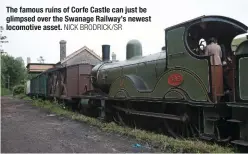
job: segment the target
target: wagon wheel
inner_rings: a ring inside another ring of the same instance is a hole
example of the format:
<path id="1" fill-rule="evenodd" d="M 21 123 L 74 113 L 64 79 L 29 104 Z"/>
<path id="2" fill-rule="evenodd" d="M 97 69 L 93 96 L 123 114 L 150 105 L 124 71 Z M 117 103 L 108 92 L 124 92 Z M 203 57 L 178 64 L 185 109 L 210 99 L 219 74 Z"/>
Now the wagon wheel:
<path id="1" fill-rule="evenodd" d="M 78 107 L 79 113 L 80 113 L 87 116 L 88 112 L 87 113 L 87 109 L 84 109 L 86 108 L 82 106 L 81 103 L 81 102 L 78 103 Z"/>

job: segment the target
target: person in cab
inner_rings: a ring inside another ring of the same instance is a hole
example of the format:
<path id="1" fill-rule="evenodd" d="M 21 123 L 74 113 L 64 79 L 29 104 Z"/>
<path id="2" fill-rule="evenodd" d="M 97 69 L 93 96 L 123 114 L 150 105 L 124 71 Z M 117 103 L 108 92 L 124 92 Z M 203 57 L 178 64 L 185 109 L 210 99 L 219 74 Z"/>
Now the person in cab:
<path id="1" fill-rule="evenodd" d="M 215 102 L 219 102 L 220 98 L 224 95 L 223 82 L 223 76 L 222 59 L 222 51 L 220 45 L 217 44 L 217 42 L 216 38 L 213 37 L 209 39 L 208 44 L 205 49 L 205 54 L 206 56 L 210 56 L 211 70 L 212 87 L 213 101 Z"/>
<path id="2" fill-rule="evenodd" d="M 230 66 L 232 62 L 231 58 L 230 57 L 230 52 L 227 51 L 224 45 L 224 44 L 219 45 L 221 46 L 222 53 L 223 57 L 222 55 L 223 74 L 224 74 L 223 76 L 224 92 L 225 94 L 229 94 L 231 90 L 231 89 L 228 83 L 228 77 L 231 70 Z"/>

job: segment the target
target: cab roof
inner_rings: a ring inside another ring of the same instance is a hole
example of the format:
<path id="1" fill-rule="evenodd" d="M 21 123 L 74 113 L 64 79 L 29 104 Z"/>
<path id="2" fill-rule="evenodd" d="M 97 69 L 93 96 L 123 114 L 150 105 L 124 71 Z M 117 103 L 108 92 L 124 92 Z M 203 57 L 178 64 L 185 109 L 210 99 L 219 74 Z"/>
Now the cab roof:
<path id="1" fill-rule="evenodd" d="M 174 25 L 165 29 L 165 31 L 169 31 L 176 28 L 183 26 L 187 26 L 197 22 L 211 22 L 209 21 L 223 22 L 231 24 L 238 28 L 242 29 L 245 33 L 246 32 L 248 31 L 248 27 L 244 24 L 239 21 L 236 20 L 229 17 L 222 16 L 216 15 L 204 15 L 181 23 Z"/>

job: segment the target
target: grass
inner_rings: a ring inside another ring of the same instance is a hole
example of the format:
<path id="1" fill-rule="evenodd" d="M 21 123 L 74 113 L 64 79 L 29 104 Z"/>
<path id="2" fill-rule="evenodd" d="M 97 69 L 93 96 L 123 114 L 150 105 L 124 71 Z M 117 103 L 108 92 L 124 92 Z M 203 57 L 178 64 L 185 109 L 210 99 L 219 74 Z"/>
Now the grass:
<path id="1" fill-rule="evenodd" d="M 197 153 L 233 153 L 237 152 L 236 150 L 230 147 L 223 147 L 216 144 L 210 144 L 197 140 L 186 140 L 176 139 L 163 135 L 157 134 L 150 132 L 147 131 L 120 126 L 112 122 L 113 123 L 105 123 L 97 119 L 85 116 L 84 115 L 67 110 L 56 102 L 43 101 L 38 99 L 37 100 L 33 100 L 23 95 L 19 95 L 18 98 L 21 98 L 25 100 L 32 100 L 30 101 L 29 101 L 32 105 L 46 109 L 49 111 L 58 115 L 67 117 L 71 119 L 87 123 L 96 126 L 105 131 L 117 133 L 124 135 L 133 137 L 137 139 L 138 141 L 142 142 L 146 142 L 153 146 L 154 147 L 158 148 L 164 152 L 170 152 Z"/>
<path id="2" fill-rule="evenodd" d="M 12 94 L 12 93 L 9 89 L 3 88 L 1 86 L 1 96 L 4 96 Z"/>

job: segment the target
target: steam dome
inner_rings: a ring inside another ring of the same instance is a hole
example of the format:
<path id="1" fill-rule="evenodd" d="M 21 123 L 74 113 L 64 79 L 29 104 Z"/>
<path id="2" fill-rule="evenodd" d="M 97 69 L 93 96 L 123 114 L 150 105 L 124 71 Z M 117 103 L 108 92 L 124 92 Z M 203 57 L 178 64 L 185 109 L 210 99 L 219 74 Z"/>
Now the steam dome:
<path id="1" fill-rule="evenodd" d="M 142 56 L 142 47 L 141 43 L 137 40 L 131 40 L 127 43 L 126 50 L 126 58 L 127 60 L 137 56 Z"/>

